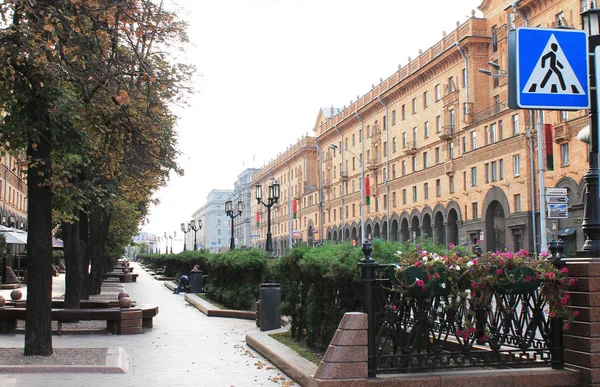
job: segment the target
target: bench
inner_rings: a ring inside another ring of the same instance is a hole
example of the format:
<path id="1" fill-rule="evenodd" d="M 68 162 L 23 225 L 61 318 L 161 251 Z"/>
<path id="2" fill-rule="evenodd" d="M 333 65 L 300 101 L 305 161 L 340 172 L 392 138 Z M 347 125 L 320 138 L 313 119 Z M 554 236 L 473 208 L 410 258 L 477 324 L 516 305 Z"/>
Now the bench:
<path id="1" fill-rule="evenodd" d="M 128 273 L 124 273 L 108 272 L 110 273 L 105 273 L 103 276 L 104 279 L 114 278 L 118 278 L 120 283 L 121 282 L 136 282 L 137 278 L 139 274 Z"/>
<path id="2" fill-rule="evenodd" d="M 137 334 L 142 333 L 142 327 L 153 328 L 153 319 L 158 313 L 158 306 L 147 306 L 139 306 L 135 308 L 99 308 L 77 309 L 63 309 L 53 308 L 51 312 L 51 321 L 58 321 L 58 334 L 62 335 L 62 323 L 65 322 L 101 320 L 107 321 L 107 328 L 110 333 L 122 335 L 129 334 Z M 0 308 L 0 333 L 9 333 L 15 330 L 18 320 L 26 320 L 27 308 L 9 307 Z"/>

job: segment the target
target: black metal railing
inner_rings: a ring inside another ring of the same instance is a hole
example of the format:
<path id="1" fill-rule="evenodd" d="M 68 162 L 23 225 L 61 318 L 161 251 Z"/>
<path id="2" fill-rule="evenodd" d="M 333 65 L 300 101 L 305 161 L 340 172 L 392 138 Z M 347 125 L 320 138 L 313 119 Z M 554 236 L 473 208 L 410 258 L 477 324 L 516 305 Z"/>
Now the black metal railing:
<path id="1" fill-rule="evenodd" d="M 391 277 L 396 269 L 391 265 L 380 265 L 370 257 L 371 245 L 366 241 L 363 245 L 364 259 L 360 262 L 363 285 L 363 311 L 368 314 L 369 324 L 368 340 L 369 360 L 369 377 L 374 377 L 378 374 L 422 372 L 443 369 L 473 369 L 541 367 L 563 368 L 562 347 L 562 320 L 549 317 L 547 302 L 540 289 L 525 294 L 494 294 L 488 307 L 478 308 L 469 303 L 469 290 L 460 295 L 442 291 L 431 293 L 427 296 L 421 297 L 404 293 L 398 290 Z"/>

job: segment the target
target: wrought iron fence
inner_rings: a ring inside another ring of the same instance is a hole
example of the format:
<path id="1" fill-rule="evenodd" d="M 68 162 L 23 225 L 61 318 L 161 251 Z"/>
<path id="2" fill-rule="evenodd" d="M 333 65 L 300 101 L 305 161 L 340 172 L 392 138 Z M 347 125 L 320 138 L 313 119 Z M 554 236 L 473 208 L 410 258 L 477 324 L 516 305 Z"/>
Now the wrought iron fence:
<path id="1" fill-rule="evenodd" d="M 469 303 L 469 296 L 453 294 L 444 291 L 434 292 L 424 297 L 399 291 L 393 282 L 392 273 L 396 270 L 390 265 L 379 265 L 370 256 L 371 245 L 367 243 L 362 247 L 366 257 L 361 262 L 364 293 L 363 297 L 364 311 L 369 316 L 369 377 L 384 373 L 404 373 L 430 371 L 438 369 L 548 367 L 563 369 L 562 350 L 562 323 L 560 319 L 549 317 L 546 299 L 539 289 L 530 293 L 514 294 L 495 294 L 488 308 L 474 308 Z"/>

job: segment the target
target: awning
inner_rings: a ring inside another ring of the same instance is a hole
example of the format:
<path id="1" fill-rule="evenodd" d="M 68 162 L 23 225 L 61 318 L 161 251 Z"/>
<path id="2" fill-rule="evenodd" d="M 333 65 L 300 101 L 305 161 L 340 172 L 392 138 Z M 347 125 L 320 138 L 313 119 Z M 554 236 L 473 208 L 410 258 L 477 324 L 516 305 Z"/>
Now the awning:
<path id="1" fill-rule="evenodd" d="M 568 227 L 570 228 L 565 228 L 559 229 L 557 233 L 556 234 L 557 236 L 562 237 L 574 235 L 576 230 L 576 227 Z"/>
<path id="2" fill-rule="evenodd" d="M 7 244 L 27 244 L 27 234 L 15 233 L 17 232 L 0 230 L 0 233 L 5 236 Z"/>

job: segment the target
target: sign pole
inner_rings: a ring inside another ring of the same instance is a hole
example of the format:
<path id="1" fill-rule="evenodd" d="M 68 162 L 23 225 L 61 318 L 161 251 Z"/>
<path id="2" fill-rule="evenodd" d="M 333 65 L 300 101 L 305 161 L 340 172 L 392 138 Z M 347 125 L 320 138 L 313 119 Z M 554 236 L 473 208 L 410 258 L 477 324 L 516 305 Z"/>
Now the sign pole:
<path id="1" fill-rule="evenodd" d="M 540 212 L 540 253 L 547 252 L 546 214 L 546 193 L 544 177 L 544 154 L 542 145 L 543 143 L 543 136 L 542 132 L 543 128 L 542 115 L 542 111 L 538 109 L 536 112 L 536 122 L 537 142 L 538 144 L 537 148 L 538 170 L 538 180 Z M 552 146 L 552 144 L 546 144 L 546 146 Z"/>

